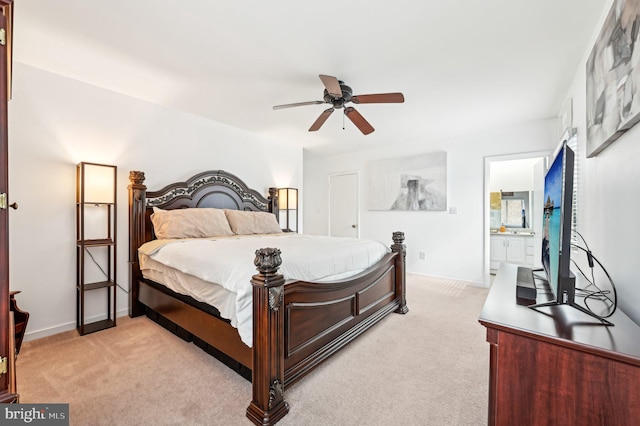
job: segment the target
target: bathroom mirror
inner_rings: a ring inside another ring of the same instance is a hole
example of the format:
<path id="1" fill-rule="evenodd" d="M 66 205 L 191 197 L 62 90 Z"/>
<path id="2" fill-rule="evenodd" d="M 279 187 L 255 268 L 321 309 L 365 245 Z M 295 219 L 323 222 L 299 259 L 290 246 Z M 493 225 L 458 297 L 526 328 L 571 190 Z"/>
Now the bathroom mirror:
<path id="1" fill-rule="evenodd" d="M 491 220 L 490 228 L 497 229 L 503 225 L 507 228 L 531 228 L 530 202 L 531 198 L 531 191 L 501 191 L 491 193 L 491 210 L 490 214 Z"/>

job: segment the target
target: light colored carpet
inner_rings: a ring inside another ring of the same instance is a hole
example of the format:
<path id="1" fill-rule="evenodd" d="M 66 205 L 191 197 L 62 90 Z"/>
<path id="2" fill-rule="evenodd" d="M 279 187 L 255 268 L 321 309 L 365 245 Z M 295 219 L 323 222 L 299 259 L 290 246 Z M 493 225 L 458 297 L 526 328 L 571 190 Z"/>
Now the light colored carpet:
<path id="1" fill-rule="evenodd" d="M 487 290 L 457 282 L 410 274 L 407 281 L 407 299 L 410 312 L 405 315 L 392 314 L 299 382 L 287 389 L 284 395 L 292 408 L 279 425 L 481 425 L 487 422 L 489 347 L 485 340 L 485 329 L 477 321 Z M 183 341 L 144 317 L 132 319 L 126 317 L 118 320 L 118 327 L 81 337 L 74 331 L 24 343 L 18 358 L 18 389 L 22 403 L 69 403 L 71 425 L 249 425 L 245 411 L 251 399 L 251 384 L 192 344 Z"/>

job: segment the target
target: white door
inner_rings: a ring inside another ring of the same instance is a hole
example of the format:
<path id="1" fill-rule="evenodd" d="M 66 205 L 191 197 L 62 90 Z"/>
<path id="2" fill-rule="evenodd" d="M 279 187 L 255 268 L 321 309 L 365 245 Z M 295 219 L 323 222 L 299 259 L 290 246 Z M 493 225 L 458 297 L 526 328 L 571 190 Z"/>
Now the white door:
<path id="1" fill-rule="evenodd" d="M 506 252 L 507 262 L 521 264 L 525 263 L 526 259 L 526 250 L 524 237 L 515 237 L 506 239 L 507 246 L 506 247 Z"/>
<path id="2" fill-rule="evenodd" d="M 357 173 L 349 173 L 345 174 L 331 175 L 329 178 L 329 236 L 352 237 L 359 237 L 358 216 L 358 177 Z"/>
<path id="3" fill-rule="evenodd" d="M 490 270 L 493 272 L 498 270 L 502 262 L 506 261 L 506 240 L 503 236 L 495 235 L 490 235 Z"/>
<path id="4" fill-rule="evenodd" d="M 506 261 L 506 237 L 495 235 L 490 236 L 490 259 L 493 261 L 502 262 Z"/>

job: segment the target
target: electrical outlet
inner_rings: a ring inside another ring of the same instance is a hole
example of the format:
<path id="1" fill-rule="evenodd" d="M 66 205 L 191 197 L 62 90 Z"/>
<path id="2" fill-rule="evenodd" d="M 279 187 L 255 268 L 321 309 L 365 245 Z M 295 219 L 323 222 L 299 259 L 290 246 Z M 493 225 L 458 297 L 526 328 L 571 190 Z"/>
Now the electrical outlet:
<path id="1" fill-rule="evenodd" d="M 424 260 L 426 259 L 426 255 L 425 251 L 420 251 L 419 254 L 419 258 L 420 260 Z"/>

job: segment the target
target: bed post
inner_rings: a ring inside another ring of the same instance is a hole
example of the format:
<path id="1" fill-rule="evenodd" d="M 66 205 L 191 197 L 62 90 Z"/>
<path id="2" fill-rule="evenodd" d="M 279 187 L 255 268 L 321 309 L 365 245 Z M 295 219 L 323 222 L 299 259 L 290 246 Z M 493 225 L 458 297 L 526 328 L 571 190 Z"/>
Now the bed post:
<path id="1" fill-rule="evenodd" d="M 395 275 L 396 292 L 400 297 L 400 306 L 395 311 L 396 313 L 405 314 L 409 311 L 406 302 L 406 246 L 404 242 L 405 237 L 403 232 L 397 231 L 393 233 L 392 238 L 394 243 L 391 247 L 392 252 L 397 253 L 395 260 L 395 269 L 396 277 Z"/>
<path id="2" fill-rule="evenodd" d="M 273 425 L 289 412 L 289 405 L 284 399 L 284 308 L 283 304 L 284 292 L 284 277 L 276 272 L 282 262 L 279 249 L 273 248 L 263 248 L 255 251 L 256 256 L 254 262 L 259 273 L 253 276 L 251 282 L 253 289 L 253 361 L 252 378 L 253 398 L 246 412 L 248 418 L 257 425 Z"/>
<path id="3" fill-rule="evenodd" d="M 277 188 L 273 187 L 269 187 L 269 194 L 268 198 L 269 202 L 269 208 L 270 212 L 274 214 L 279 222 L 279 213 L 278 196 L 278 192 Z"/>
<path id="4" fill-rule="evenodd" d="M 129 177 L 130 183 L 128 187 L 129 193 L 129 279 L 130 286 L 129 293 L 129 317 L 139 316 L 144 314 L 144 306 L 138 302 L 139 292 L 139 282 L 138 280 L 142 278 L 138 258 L 138 249 L 144 241 L 145 232 L 146 187 L 144 184 L 145 177 L 144 172 L 138 171 L 130 171 Z"/>

